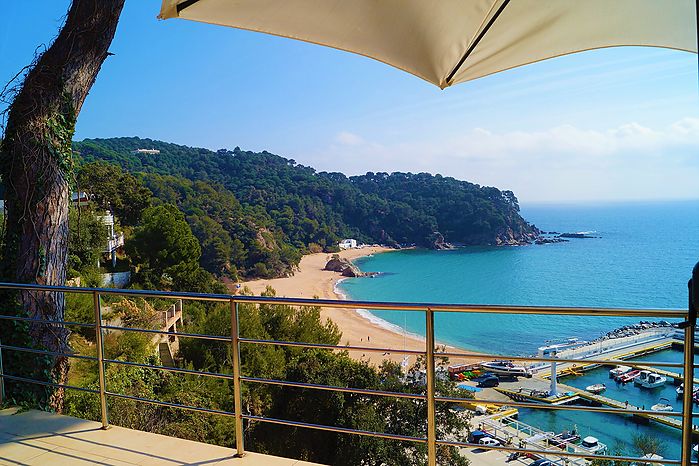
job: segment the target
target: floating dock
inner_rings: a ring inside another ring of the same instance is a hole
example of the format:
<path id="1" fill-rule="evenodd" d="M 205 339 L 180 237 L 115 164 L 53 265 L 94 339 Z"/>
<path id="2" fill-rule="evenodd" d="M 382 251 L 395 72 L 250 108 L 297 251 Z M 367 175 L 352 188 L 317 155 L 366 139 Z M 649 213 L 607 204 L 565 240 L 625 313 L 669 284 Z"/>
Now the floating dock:
<path id="1" fill-rule="evenodd" d="M 551 376 L 551 367 L 542 370 L 531 379 L 521 380 L 522 386 L 516 389 L 500 387 L 494 389 L 512 400 L 523 402 L 533 402 L 556 405 L 580 402 L 619 409 L 645 411 L 645 409 L 601 395 L 588 392 L 559 382 L 558 387 L 560 395 L 553 397 L 548 395 L 548 390 L 541 382 L 547 383 Z M 606 359 L 627 360 L 650 354 L 677 346 L 677 340 L 669 337 L 659 340 L 633 345 L 603 354 L 596 354 L 588 357 L 600 360 Z M 582 357 L 580 363 L 559 363 L 557 369 L 558 377 L 573 375 L 580 375 L 585 372 L 606 365 L 602 363 L 586 363 Z M 640 419 L 656 422 L 673 428 L 682 429 L 681 418 L 639 412 L 638 414 L 632 413 L 627 414 Z M 650 370 L 673 380 L 677 386 L 683 381 L 683 376 L 679 373 L 638 364 L 627 364 L 639 370 Z M 699 438 L 699 426 L 693 426 L 693 435 Z M 694 383 L 699 386 L 699 379 L 694 378 Z"/>
<path id="2" fill-rule="evenodd" d="M 641 410 L 641 408 L 636 406 L 615 400 L 604 396 L 591 393 L 574 387 L 559 383 L 558 387 L 565 394 L 554 397 L 549 396 L 545 397 L 532 394 L 530 390 L 525 389 L 515 390 L 500 388 L 496 388 L 497 391 L 516 401 L 526 402 L 529 401 L 554 405 L 567 404 L 571 404 L 580 399 L 593 403 L 619 409 L 632 410 Z M 667 416 L 644 413 L 628 414 L 635 417 L 660 423 L 661 424 L 679 429 L 683 428 L 682 427 L 680 418 Z M 699 437 L 699 426 L 693 426 L 693 434 Z"/>
<path id="3" fill-rule="evenodd" d="M 672 348 L 675 342 L 671 336 L 660 341 L 656 341 L 649 343 L 628 347 L 621 350 L 613 351 L 606 354 L 599 354 L 590 356 L 589 359 L 607 359 L 626 360 L 650 354 Z M 559 377 L 572 376 L 580 374 L 604 365 L 599 363 L 585 363 L 582 357 L 580 363 L 558 363 L 557 373 Z M 550 378 L 551 370 L 549 366 L 535 376 L 546 379 Z M 658 370 L 652 369 L 656 372 L 660 373 Z"/>

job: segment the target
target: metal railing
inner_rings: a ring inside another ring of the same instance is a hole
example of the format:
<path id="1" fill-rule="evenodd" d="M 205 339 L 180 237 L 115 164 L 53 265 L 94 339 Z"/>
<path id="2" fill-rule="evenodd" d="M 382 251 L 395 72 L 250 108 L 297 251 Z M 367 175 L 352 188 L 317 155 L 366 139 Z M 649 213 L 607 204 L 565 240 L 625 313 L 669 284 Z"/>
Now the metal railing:
<path id="1" fill-rule="evenodd" d="M 692 287 L 690 282 L 690 310 L 583 308 L 406 303 L 284 298 L 116 289 L 99 289 L 0 283 L 0 289 L 28 292 L 56 292 L 89 294 L 93 295 L 94 323 L 46 320 L 0 314 L 0 320 L 22 321 L 38 324 L 95 328 L 97 357 L 0 344 L 0 389 L 4 388 L 4 380 L 82 391 L 99 395 L 102 427 L 109 427 L 108 397 L 118 398 L 211 414 L 234 417 L 237 456 L 245 455 L 243 421 L 266 423 L 425 444 L 427 448 L 427 465 L 436 466 L 438 446 L 468 447 L 543 456 L 630 461 L 689 466 L 691 462 L 693 370 L 699 365 L 693 365 L 694 333 L 696 326 L 696 305 L 699 293 L 691 294 Z M 526 408 L 619 414 L 663 416 L 681 418 L 682 440 L 682 457 L 678 460 L 656 460 L 543 449 L 519 448 L 504 445 L 490 446 L 454 440 L 437 438 L 436 402 L 453 403 L 474 402 L 472 398 L 439 397 L 436 392 L 435 356 L 566 363 L 623 364 L 623 359 L 581 359 L 523 356 L 452 351 L 436 352 L 434 313 L 467 313 L 635 317 L 671 319 L 684 319 L 684 361 L 680 363 L 643 361 L 646 366 L 683 368 L 685 388 L 682 411 L 663 412 L 633 409 L 479 399 L 477 403 Z M 402 349 L 366 346 L 346 346 L 289 341 L 242 338 L 239 329 L 239 308 L 240 304 L 306 306 L 325 308 L 407 311 L 425 314 L 425 350 Z M 240 345 L 271 345 L 303 348 L 384 353 L 390 352 L 424 357 L 426 362 L 426 387 L 424 393 L 407 393 L 306 383 L 247 376 L 241 374 Z M 267 385 L 419 400 L 427 403 L 426 437 L 417 437 L 384 432 L 368 431 L 246 414 L 243 410 L 242 383 Z M 199 334 L 108 325 L 103 323 L 102 300 L 104 296 L 119 296 L 223 302 L 230 304 L 231 336 Z M 136 332 L 231 343 L 232 375 L 173 367 L 150 365 L 105 358 L 103 332 L 112 331 Z M 233 381 L 234 412 L 193 406 L 144 398 L 108 391 L 105 380 L 105 364 L 133 366 L 184 374 L 210 377 Z M 2 372 L 2 351 L 17 351 L 57 357 L 66 357 L 98 362 L 99 390 L 32 379 Z M 699 276 L 699 269 L 695 268 L 695 277 Z"/>

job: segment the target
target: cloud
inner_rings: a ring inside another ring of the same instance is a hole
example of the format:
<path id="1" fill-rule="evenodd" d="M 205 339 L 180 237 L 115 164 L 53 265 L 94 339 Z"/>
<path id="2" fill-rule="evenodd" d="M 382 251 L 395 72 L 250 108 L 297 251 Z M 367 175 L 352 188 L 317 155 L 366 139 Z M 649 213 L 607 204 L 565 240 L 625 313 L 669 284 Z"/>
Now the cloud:
<path id="1" fill-rule="evenodd" d="M 350 146 L 356 146 L 364 143 L 364 139 L 356 134 L 346 131 L 341 131 L 336 135 L 335 140 L 339 143 L 343 145 Z"/>
<path id="2" fill-rule="evenodd" d="M 663 128 L 651 128 L 634 121 L 606 129 L 591 129 L 570 125 L 561 125 L 542 130 L 497 132 L 486 128 L 474 128 L 455 136 L 445 137 L 432 133 L 411 135 L 411 140 L 382 141 L 346 132 L 337 133 L 334 143 L 315 156 L 313 164 L 320 169 L 340 170 L 352 175 L 369 171 L 424 171 L 514 190 L 520 197 L 530 200 L 551 200 L 552 195 L 561 200 L 648 199 L 659 198 L 699 198 L 697 183 L 699 172 L 699 118 L 685 118 Z"/>

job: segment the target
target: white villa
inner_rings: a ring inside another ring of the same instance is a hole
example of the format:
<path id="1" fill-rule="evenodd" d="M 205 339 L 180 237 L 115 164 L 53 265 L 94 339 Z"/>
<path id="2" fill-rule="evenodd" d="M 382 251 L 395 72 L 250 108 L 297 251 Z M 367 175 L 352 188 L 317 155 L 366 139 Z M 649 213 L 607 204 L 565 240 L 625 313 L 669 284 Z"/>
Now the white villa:
<path id="1" fill-rule="evenodd" d="M 345 249 L 350 249 L 355 248 L 359 245 L 358 244 L 356 239 L 344 239 L 338 243 L 339 248 L 344 250 Z"/>
<path id="2" fill-rule="evenodd" d="M 122 232 L 117 235 L 114 228 L 115 223 L 113 214 L 109 211 L 106 211 L 105 215 L 98 217 L 107 228 L 107 241 L 106 246 L 103 252 L 110 255 L 112 262 L 112 266 L 116 266 L 116 253 L 118 248 L 124 246 L 124 234 Z"/>
<path id="3" fill-rule="evenodd" d="M 131 152 L 134 154 L 140 154 L 155 155 L 160 154 L 160 150 L 156 149 L 148 149 L 140 148 L 133 151 Z"/>

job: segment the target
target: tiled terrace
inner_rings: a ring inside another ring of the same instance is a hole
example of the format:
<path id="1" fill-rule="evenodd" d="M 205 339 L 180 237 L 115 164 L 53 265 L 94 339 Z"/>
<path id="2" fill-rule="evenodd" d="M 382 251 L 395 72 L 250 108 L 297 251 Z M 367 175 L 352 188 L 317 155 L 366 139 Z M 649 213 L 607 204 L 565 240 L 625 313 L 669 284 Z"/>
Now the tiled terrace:
<path id="1" fill-rule="evenodd" d="M 33 410 L 18 413 L 16 409 L 0 410 L 0 465 L 49 465 L 53 466 L 72 465 L 80 466 L 85 465 L 118 466 L 138 465 L 177 466 L 190 465 L 223 466 L 312 466 L 312 463 L 289 459 L 249 453 L 243 458 L 235 458 L 233 449 L 216 446 L 118 427 L 102 430 L 100 423 Z"/>

